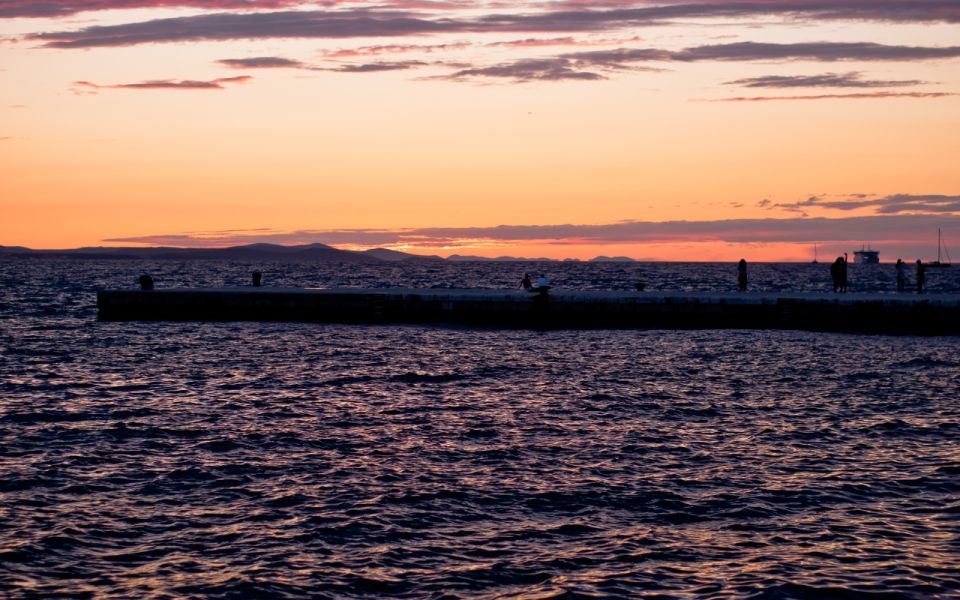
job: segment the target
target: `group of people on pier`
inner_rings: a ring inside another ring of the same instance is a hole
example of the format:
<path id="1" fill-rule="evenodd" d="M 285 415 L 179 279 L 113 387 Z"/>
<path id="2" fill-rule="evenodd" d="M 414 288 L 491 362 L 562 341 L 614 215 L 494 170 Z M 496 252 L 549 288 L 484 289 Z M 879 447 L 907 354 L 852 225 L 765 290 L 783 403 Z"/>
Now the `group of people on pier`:
<path id="1" fill-rule="evenodd" d="M 838 256 L 835 261 L 831 264 L 830 269 L 834 293 L 847 293 L 848 287 L 847 254 L 843 256 Z M 896 272 L 897 292 L 902 293 L 906 291 L 907 284 L 906 263 L 898 258 L 895 266 Z M 919 258 L 916 262 L 916 292 L 920 294 L 924 293 L 926 267 Z M 747 264 L 744 258 L 739 260 L 737 280 L 738 284 L 738 291 L 747 291 Z"/>
<path id="2" fill-rule="evenodd" d="M 847 260 L 845 255 L 839 257 L 831 264 L 830 269 L 834 293 L 846 293 L 848 285 Z M 525 273 L 520 283 L 521 288 L 528 291 L 546 294 L 551 286 L 549 280 L 544 276 L 539 277 L 535 286 L 529 273 Z M 901 293 L 906 292 L 907 282 L 907 265 L 899 258 L 895 264 L 897 291 Z M 738 291 L 745 292 L 748 286 L 747 263 L 746 259 L 740 259 L 737 265 L 737 279 Z M 916 292 L 921 295 L 924 291 L 926 267 L 919 258 L 916 262 Z M 139 277 L 140 290 L 151 290 L 155 287 L 153 279 L 149 274 L 144 274 Z M 262 284 L 262 273 L 255 270 L 252 274 L 252 285 L 259 288 Z M 637 291 L 644 291 L 646 285 L 642 282 L 636 282 L 633 287 Z"/>
<path id="3" fill-rule="evenodd" d="M 907 286 L 906 265 L 899 257 L 896 263 L 896 274 L 897 288 L 898 292 L 904 292 Z M 916 290 L 918 294 L 923 294 L 926 275 L 926 267 L 919 258 L 916 262 Z"/>

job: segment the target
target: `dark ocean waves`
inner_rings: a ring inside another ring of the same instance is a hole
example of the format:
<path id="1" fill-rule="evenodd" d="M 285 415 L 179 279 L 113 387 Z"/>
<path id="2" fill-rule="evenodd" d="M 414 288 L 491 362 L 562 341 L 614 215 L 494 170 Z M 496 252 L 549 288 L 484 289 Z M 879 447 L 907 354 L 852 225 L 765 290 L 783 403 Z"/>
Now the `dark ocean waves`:
<path id="1" fill-rule="evenodd" d="M 0 590 L 6 597 L 194 597 L 609 598 L 951 598 L 960 595 L 957 525 L 960 515 L 960 362 L 955 339 L 744 331 L 593 331 L 544 333 L 443 328 L 234 323 L 97 323 L 83 294 L 56 313 L 8 311 L 0 328 Z M 4 306 L 30 304 L 26 293 L 7 289 Z M 24 285 L 56 284 L 20 273 Z"/>

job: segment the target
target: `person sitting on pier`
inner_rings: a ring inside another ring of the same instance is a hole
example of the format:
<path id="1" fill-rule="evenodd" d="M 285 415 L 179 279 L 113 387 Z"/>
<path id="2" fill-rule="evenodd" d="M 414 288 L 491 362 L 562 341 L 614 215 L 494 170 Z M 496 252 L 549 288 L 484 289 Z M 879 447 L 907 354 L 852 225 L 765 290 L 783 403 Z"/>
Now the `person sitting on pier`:
<path id="1" fill-rule="evenodd" d="M 252 277 L 252 283 L 253 287 L 260 287 L 262 280 L 262 273 L 258 270 L 253 272 Z"/>
<path id="2" fill-rule="evenodd" d="M 537 281 L 537 285 L 534 291 L 538 292 L 539 296 L 544 299 L 546 298 L 551 287 L 550 282 L 545 276 L 540 276 Z"/>
<path id="3" fill-rule="evenodd" d="M 745 259 L 740 259 L 738 266 L 738 290 L 742 292 L 746 291 L 747 287 L 747 264 Z"/>
<path id="4" fill-rule="evenodd" d="M 918 294 L 922 294 L 925 282 L 925 266 L 919 258 L 916 262 L 917 266 L 916 275 L 916 286 Z"/>
<path id="5" fill-rule="evenodd" d="M 906 283 L 906 269 L 905 264 L 899 257 L 896 263 L 896 275 L 897 291 L 900 293 L 904 292 Z"/>
<path id="6" fill-rule="evenodd" d="M 139 278 L 139 282 L 141 290 L 145 291 L 154 290 L 154 283 L 153 279 L 150 275 L 146 274 L 142 274 Z"/>
<path id="7" fill-rule="evenodd" d="M 532 289 L 533 285 L 529 273 L 525 273 L 523 278 L 519 286 L 528 291 Z"/>
<path id="8" fill-rule="evenodd" d="M 634 287 L 635 291 L 640 292 L 644 291 L 645 289 L 645 285 L 642 281 L 638 281 L 634 283 Z"/>

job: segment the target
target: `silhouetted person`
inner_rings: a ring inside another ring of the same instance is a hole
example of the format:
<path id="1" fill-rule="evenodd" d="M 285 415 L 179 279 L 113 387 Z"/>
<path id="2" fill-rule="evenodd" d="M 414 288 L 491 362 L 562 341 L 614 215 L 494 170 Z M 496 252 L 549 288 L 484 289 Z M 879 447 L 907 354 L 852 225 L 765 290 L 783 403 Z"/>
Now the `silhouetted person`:
<path id="1" fill-rule="evenodd" d="M 742 292 L 746 291 L 747 287 L 747 264 L 744 258 L 739 260 L 738 267 L 738 275 L 737 279 L 738 283 L 738 290 Z"/>
<path id="2" fill-rule="evenodd" d="M 639 282 L 635 282 L 634 287 L 635 291 L 640 292 L 644 291 L 645 289 L 645 284 L 641 281 L 637 281 Z"/>
<path id="3" fill-rule="evenodd" d="M 846 293 L 848 284 L 848 257 L 847 253 L 844 253 L 842 264 L 841 275 L 841 292 Z"/>
<path id="4" fill-rule="evenodd" d="M 916 275 L 916 285 L 918 294 L 922 294 L 925 281 L 925 266 L 919 258 L 916 262 L 917 266 Z"/>
<path id="5" fill-rule="evenodd" d="M 154 282 L 151 276 L 147 274 L 142 274 L 139 278 L 139 282 L 141 290 L 145 291 L 154 290 Z"/>
<path id="6" fill-rule="evenodd" d="M 843 257 L 837 257 L 835 261 L 831 264 L 830 271 L 833 284 L 833 292 L 836 293 L 842 290 L 843 271 L 845 266 Z"/>
<path id="7" fill-rule="evenodd" d="M 252 283 L 253 287 L 260 287 L 262 280 L 262 273 L 259 271 L 254 271 L 252 275 Z"/>
<path id="8" fill-rule="evenodd" d="M 532 289 L 533 285 L 532 281 L 530 277 L 529 273 L 525 273 L 520 285 L 524 289 L 528 291 Z"/>
<path id="9" fill-rule="evenodd" d="M 896 265 L 896 276 L 897 290 L 900 294 L 905 291 L 906 279 L 906 269 L 905 264 L 902 260 L 898 258 Z"/>
<path id="10" fill-rule="evenodd" d="M 537 282 L 537 291 L 539 291 L 541 295 L 546 295 L 551 287 L 550 282 L 545 276 L 541 276 Z"/>

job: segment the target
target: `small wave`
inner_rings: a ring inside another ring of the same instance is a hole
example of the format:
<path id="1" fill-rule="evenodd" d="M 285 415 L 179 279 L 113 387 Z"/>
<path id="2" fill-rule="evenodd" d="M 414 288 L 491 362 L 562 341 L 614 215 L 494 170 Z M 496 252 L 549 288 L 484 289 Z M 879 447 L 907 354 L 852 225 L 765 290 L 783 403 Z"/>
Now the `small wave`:
<path id="1" fill-rule="evenodd" d="M 55 411 L 40 411 L 42 412 L 6 413 L 0 420 L 12 423 L 25 424 L 77 422 L 91 420 L 99 417 L 87 412 Z"/>
<path id="2" fill-rule="evenodd" d="M 402 374 L 393 376 L 388 378 L 389 381 L 412 384 L 421 383 L 446 383 L 465 379 L 467 375 L 456 373 L 444 373 L 436 374 L 412 372 Z"/>

